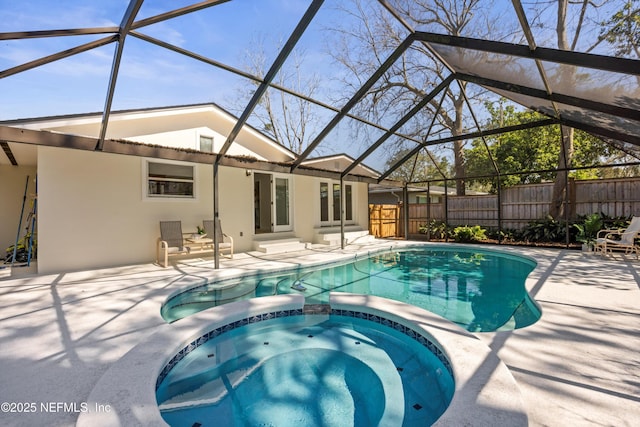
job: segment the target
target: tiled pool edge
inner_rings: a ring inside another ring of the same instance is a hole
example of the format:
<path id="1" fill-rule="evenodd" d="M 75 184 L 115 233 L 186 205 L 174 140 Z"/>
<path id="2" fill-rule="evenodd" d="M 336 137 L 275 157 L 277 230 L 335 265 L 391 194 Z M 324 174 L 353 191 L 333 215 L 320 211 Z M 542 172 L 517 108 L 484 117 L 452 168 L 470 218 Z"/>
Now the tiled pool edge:
<path id="1" fill-rule="evenodd" d="M 157 390 L 160 384 L 177 363 L 179 362 L 190 353 L 211 339 L 240 327 L 250 324 L 257 323 L 272 319 L 303 315 L 303 308 L 297 308 L 286 310 L 278 310 L 270 312 L 257 314 L 219 326 L 211 330 L 196 338 L 186 345 L 176 354 L 169 360 L 157 377 L 155 390 Z"/>
<path id="2" fill-rule="evenodd" d="M 156 390 L 159 388 L 160 384 L 166 377 L 173 368 L 179 362 L 190 353 L 209 341 L 209 340 L 243 326 L 268 320 L 286 317 L 299 316 L 305 315 L 302 309 L 293 309 L 289 310 L 281 310 L 259 314 L 244 318 L 218 327 L 196 338 L 186 345 L 176 354 L 169 360 L 160 373 L 156 381 Z M 364 313 L 358 310 L 332 309 L 331 314 L 336 315 L 361 319 L 387 326 L 410 337 L 422 345 L 441 361 L 450 374 L 453 375 L 453 373 L 450 362 L 437 344 L 433 342 L 423 335 L 417 330 L 405 324 L 393 321 L 382 316 L 370 313 Z"/>
<path id="3" fill-rule="evenodd" d="M 499 425 L 528 426 L 528 418 L 524 401 L 515 380 L 506 366 L 485 344 L 472 334 L 446 319 L 418 307 L 393 300 L 374 296 L 342 293 L 331 293 L 330 302 L 332 308 L 351 309 L 366 313 L 376 314 L 383 313 L 386 318 L 419 330 L 421 334 L 431 338 L 441 346 L 441 350 L 450 361 L 454 376 L 455 392 L 452 401 L 445 412 L 433 426 L 494 426 Z"/>
<path id="4" fill-rule="evenodd" d="M 195 339 L 214 329 L 262 314 L 276 311 L 301 310 L 305 299 L 300 295 L 281 295 L 237 302 L 207 310 L 174 323 L 160 326 L 156 333 L 147 337 L 110 368 L 100 379 L 87 399 L 89 411 L 79 415 L 77 426 L 131 426 L 135 425 L 158 426 L 166 425 L 159 412 L 155 397 L 156 381 L 170 359 Z M 436 424 L 440 426 L 509 424 L 514 426 L 527 425 L 527 414 L 515 381 L 506 367 L 481 341 L 449 321 L 426 311 L 406 304 L 377 297 L 349 294 L 331 293 L 331 309 L 373 314 L 384 313 L 382 317 L 414 330 L 437 343 L 445 357 L 450 360 L 455 379 L 455 393 L 449 408 Z M 93 410 L 109 404 L 110 412 Z"/>

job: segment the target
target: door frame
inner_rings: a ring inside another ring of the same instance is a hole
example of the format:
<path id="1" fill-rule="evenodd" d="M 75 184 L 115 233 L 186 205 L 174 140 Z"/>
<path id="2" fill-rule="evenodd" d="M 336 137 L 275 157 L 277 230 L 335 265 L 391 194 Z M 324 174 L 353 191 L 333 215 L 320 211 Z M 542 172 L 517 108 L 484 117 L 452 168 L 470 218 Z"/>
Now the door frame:
<path id="1" fill-rule="evenodd" d="M 293 178 L 290 174 L 264 173 L 254 173 L 253 185 L 254 197 L 254 230 L 255 234 L 284 232 L 293 230 L 294 219 L 293 216 Z M 286 180 L 286 192 L 287 196 L 284 201 L 286 204 L 286 215 L 287 223 L 278 225 L 277 218 L 279 208 L 278 192 L 277 183 L 282 180 Z"/>

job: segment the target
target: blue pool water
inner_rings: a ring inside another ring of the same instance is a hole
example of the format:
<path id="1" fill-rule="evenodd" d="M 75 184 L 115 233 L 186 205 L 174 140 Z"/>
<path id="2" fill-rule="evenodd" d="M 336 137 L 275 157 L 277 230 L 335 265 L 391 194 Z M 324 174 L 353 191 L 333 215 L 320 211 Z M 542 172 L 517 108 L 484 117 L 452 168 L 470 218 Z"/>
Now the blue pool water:
<path id="1" fill-rule="evenodd" d="M 453 396 L 454 382 L 448 367 L 425 344 L 386 324 L 343 315 L 295 315 L 251 323 L 219 334 L 191 351 L 172 367 L 157 387 L 156 396 L 164 421 L 173 426 L 215 425 L 236 426 L 331 426 L 338 425 L 369 426 L 377 425 L 416 426 L 430 425 L 445 412 Z"/>
<path id="2" fill-rule="evenodd" d="M 254 276 L 192 288 L 169 299 L 162 307 L 162 316 L 170 322 L 207 308 L 242 299 L 289 293 L 303 293 L 307 304 L 328 302 L 329 291 L 374 295 L 400 301 L 420 307 L 442 316 L 473 332 L 508 330 L 529 326 L 538 320 L 541 313 L 525 289 L 526 278 L 535 267 L 535 262 L 530 259 L 498 251 L 470 249 L 451 246 L 436 247 L 432 246 L 379 253 L 344 263 L 284 272 L 267 276 Z"/>

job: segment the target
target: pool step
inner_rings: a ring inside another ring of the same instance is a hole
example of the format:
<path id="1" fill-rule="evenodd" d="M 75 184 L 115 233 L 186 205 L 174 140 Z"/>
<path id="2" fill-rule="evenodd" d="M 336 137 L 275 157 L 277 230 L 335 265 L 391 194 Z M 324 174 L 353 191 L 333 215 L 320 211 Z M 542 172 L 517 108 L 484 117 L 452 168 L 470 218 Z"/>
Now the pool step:
<path id="1" fill-rule="evenodd" d="M 329 304 L 305 304 L 303 307 L 303 313 L 306 314 L 331 314 L 331 308 Z"/>
<path id="2" fill-rule="evenodd" d="M 254 242 L 254 250 L 270 254 L 283 253 L 288 252 L 301 251 L 306 249 L 306 243 L 302 242 L 299 238 L 286 238 L 284 239 L 267 240 L 257 241 Z"/>
<path id="3" fill-rule="evenodd" d="M 340 245 L 341 237 L 340 227 L 330 227 L 317 229 L 316 228 L 314 242 L 334 246 Z M 369 230 L 365 230 L 358 226 L 346 226 L 344 236 L 346 244 L 357 243 L 365 244 L 374 241 L 375 237 L 369 234 Z"/>

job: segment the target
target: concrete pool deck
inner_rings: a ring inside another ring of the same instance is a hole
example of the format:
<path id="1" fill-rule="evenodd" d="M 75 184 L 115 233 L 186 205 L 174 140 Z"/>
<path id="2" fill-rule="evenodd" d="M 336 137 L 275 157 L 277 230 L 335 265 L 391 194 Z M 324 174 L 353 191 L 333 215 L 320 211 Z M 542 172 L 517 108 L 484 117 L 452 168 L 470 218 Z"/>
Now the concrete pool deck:
<path id="1" fill-rule="evenodd" d="M 233 260 L 222 259 L 220 271 L 212 271 L 212 259 L 185 259 L 166 269 L 150 264 L 77 272 L 42 275 L 9 276 L 0 271 L 0 402 L 8 402 L 15 412 L 0 411 L 0 426 L 70 426 L 75 424 L 84 403 L 103 374 L 128 351 L 163 324 L 158 310 L 170 292 L 209 278 L 258 269 L 277 269 L 335 259 L 348 254 L 406 243 L 401 241 L 378 241 L 369 245 L 349 247 L 345 250 L 321 247 L 293 254 L 266 255 L 257 253 L 237 254 Z M 571 250 L 541 249 L 502 246 L 494 248 L 533 257 L 539 264 L 527 281 L 528 290 L 542 308 L 543 316 L 535 325 L 516 331 L 475 334 L 506 364 L 521 390 L 531 426 L 598 425 L 632 426 L 640 417 L 640 261 L 620 254 L 607 258 Z"/>

